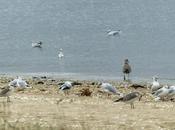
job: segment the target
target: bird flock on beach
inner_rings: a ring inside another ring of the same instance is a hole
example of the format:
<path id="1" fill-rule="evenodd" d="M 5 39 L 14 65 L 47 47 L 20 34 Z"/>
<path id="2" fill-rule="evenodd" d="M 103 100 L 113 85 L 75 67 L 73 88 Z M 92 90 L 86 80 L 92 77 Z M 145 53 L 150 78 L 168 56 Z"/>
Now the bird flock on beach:
<path id="1" fill-rule="evenodd" d="M 99 82 L 95 85 L 97 85 L 97 89 L 98 87 L 103 93 L 104 95 L 105 93 L 107 97 L 110 97 L 112 95 L 117 97 L 117 99 L 113 100 L 114 103 L 119 102 L 123 102 L 129 104 L 130 104 L 132 110 L 133 109 L 135 108 L 134 103 L 136 100 L 140 101 L 145 94 L 141 92 L 137 91 L 133 91 L 128 93 L 123 93 L 119 91 L 118 87 L 110 83 L 106 82 Z M 147 93 L 151 94 L 154 100 L 152 101 L 171 101 L 175 96 L 175 86 L 161 85 L 158 81 L 158 76 L 154 76 L 151 84 L 149 87 L 145 87 L 145 89 L 149 89 L 149 92 Z M 18 76 L 17 77 L 9 82 L 8 86 L 1 88 L 0 95 L 0 97 L 7 97 L 7 102 L 10 102 L 10 97 L 13 91 L 18 88 L 23 90 L 29 88 L 31 88 L 29 84 L 25 80 Z M 73 87 L 76 87 L 76 85 L 83 85 L 83 83 L 81 83 L 70 81 L 66 81 L 58 84 L 58 91 L 59 91 L 66 95 L 69 95 L 70 90 L 71 91 Z M 127 81 L 125 77 L 124 79 L 124 83 L 130 82 L 129 79 Z M 133 84 L 133 86 L 137 86 L 140 87 L 139 85 Z M 123 86 L 125 89 L 129 89 L 129 87 L 127 87 L 127 88 Z M 36 77 L 32 78 L 34 79 L 38 78 Z M 43 77 L 46 79 L 47 79 L 47 77 Z M 123 72 L 124 74 L 124 71 Z"/>
<path id="2" fill-rule="evenodd" d="M 112 102 L 122 102 L 129 103 L 131 107 L 131 109 L 134 109 L 134 101 L 139 100 L 139 102 L 144 95 L 141 92 L 135 91 L 129 93 L 125 93 L 125 94 L 119 91 L 116 86 L 112 85 L 111 83 L 105 82 L 100 82 L 99 84 L 98 82 L 98 87 L 109 96 L 112 94 L 117 96 L 120 97 Z M 159 83 L 158 78 L 159 80 L 158 76 L 154 76 L 152 80 L 153 80 L 150 87 L 147 88 L 150 90 L 150 93 L 156 102 L 157 101 L 162 100 L 162 101 L 175 99 L 174 98 L 175 96 L 175 86 L 171 86 L 165 85 L 163 86 Z M 9 82 L 8 86 L 1 88 L 0 93 L 0 97 L 7 97 L 7 102 L 10 102 L 10 96 L 14 89 L 17 88 L 23 89 L 30 88 L 29 84 L 19 76 L 18 75 L 15 79 Z M 130 64 L 128 59 L 124 59 L 124 63 L 122 68 L 123 76 L 123 81 L 126 82 L 131 82 L 130 78 L 130 74 L 132 71 Z M 71 81 L 65 81 L 65 82 L 58 85 L 58 88 L 60 92 L 61 90 L 64 94 L 68 94 L 72 87 L 76 86 L 76 83 Z M 108 30 L 107 33 L 108 36 L 118 36 L 121 34 L 121 30 L 114 31 L 110 30 Z M 33 42 L 32 45 L 33 48 L 41 48 L 43 43 L 40 41 L 38 42 Z M 60 48 L 58 54 L 58 58 L 60 58 L 60 59 L 64 57 L 63 50 L 64 49 Z M 125 87 L 127 90 L 128 86 L 127 83 Z M 137 86 L 136 84 L 135 88 Z"/>
<path id="3" fill-rule="evenodd" d="M 128 93 L 125 94 L 119 91 L 116 86 L 112 85 L 111 83 L 105 82 L 99 82 L 97 86 L 105 93 L 109 96 L 112 94 L 113 95 L 117 95 L 115 96 L 120 97 L 113 101 L 116 102 L 121 102 L 128 103 L 130 104 L 132 109 L 134 109 L 134 101 L 139 100 L 139 102 L 144 95 L 143 93 L 136 91 L 135 91 Z M 158 78 L 159 80 L 158 76 L 155 76 L 151 79 L 153 80 L 150 87 L 147 88 L 150 90 L 150 93 L 156 102 L 157 101 L 162 100 L 162 101 L 175 99 L 174 98 L 175 96 L 175 86 L 171 86 L 165 85 L 163 86 L 159 83 Z M 5 87 L 1 89 L 0 93 L 0 97 L 7 97 L 7 102 L 10 102 L 10 96 L 14 89 L 17 88 L 23 89 L 30 88 L 29 84 L 23 79 L 19 76 L 18 75 L 15 79 L 9 82 L 8 86 Z M 78 83 L 71 81 L 66 81 L 58 85 L 58 90 L 63 92 L 66 95 L 68 95 L 70 90 L 75 86 L 78 85 L 82 85 L 82 83 Z M 123 68 L 122 67 L 123 76 L 123 81 L 127 83 L 127 82 L 131 82 L 129 76 L 129 75 L 131 72 L 131 67 L 129 64 L 129 60 L 125 58 Z M 126 90 L 127 89 L 129 88 L 124 86 Z M 32 77 L 35 79 L 37 79 L 37 77 Z M 46 79 L 48 77 L 41 77 Z M 140 87 L 137 84 L 135 87 L 137 86 Z"/>
<path id="4" fill-rule="evenodd" d="M 122 101 L 123 102 L 128 103 L 130 104 L 132 109 L 134 109 L 134 101 L 139 100 L 139 102 L 144 94 L 141 93 L 137 91 L 132 92 L 125 94 L 121 93 L 117 88 L 117 87 L 112 85 L 112 84 L 106 82 L 102 82 L 101 84 L 100 82 L 98 86 L 106 93 L 109 94 L 108 96 L 112 94 L 115 95 L 117 95 L 121 98 L 119 98 L 113 102 L 118 102 Z M 164 85 L 166 86 L 161 86 L 159 82 L 158 81 L 158 77 L 155 77 L 154 75 L 150 88 L 148 88 L 150 91 L 150 93 L 156 102 L 157 101 L 161 100 L 164 101 L 168 101 L 175 98 L 175 86 L 170 86 Z M 65 82 L 58 88 L 62 91 L 67 93 L 73 87 L 72 82 L 68 81 Z"/>

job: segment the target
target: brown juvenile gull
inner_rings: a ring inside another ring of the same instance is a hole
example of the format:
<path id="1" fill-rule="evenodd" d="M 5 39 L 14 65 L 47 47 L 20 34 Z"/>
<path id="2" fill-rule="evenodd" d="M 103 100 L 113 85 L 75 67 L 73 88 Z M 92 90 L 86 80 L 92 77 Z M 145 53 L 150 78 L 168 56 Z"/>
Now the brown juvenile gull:
<path id="1" fill-rule="evenodd" d="M 114 101 L 115 102 L 124 101 L 122 102 L 129 103 L 131 105 L 131 109 L 134 109 L 134 101 L 138 99 L 140 102 L 142 95 L 138 92 L 132 92 L 128 94 L 123 97 L 120 98 Z"/>
<path id="2" fill-rule="evenodd" d="M 126 74 L 128 77 L 128 81 L 129 79 L 129 75 L 131 72 L 131 68 L 129 64 L 129 60 L 127 59 L 125 59 L 124 62 L 123 68 L 124 80 L 126 80 Z"/>
<path id="3" fill-rule="evenodd" d="M 10 102 L 10 97 L 9 96 L 11 95 L 13 88 L 13 86 L 8 86 L 6 87 L 0 91 L 0 97 L 7 97 L 7 102 Z"/>

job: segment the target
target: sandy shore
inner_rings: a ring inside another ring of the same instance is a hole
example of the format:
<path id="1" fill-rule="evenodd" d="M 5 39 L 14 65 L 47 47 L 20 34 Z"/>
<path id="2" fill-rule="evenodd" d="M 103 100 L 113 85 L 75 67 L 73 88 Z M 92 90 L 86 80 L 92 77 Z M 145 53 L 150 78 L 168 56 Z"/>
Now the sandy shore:
<path id="1" fill-rule="evenodd" d="M 118 98 L 118 97 L 114 95 L 109 96 L 105 93 L 101 91 L 97 84 L 97 81 L 80 80 L 75 82 L 80 83 L 80 84 L 73 87 L 67 95 L 62 92 L 58 90 L 59 84 L 65 81 L 57 79 L 48 78 L 50 79 L 44 77 L 40 79 L 37 78 L 33 79 L 29 77 L 25 79 L 29 84 L 31 88 L 28 88 L 24 90 L 16 89 L 11 96 L 11 102 L 7 103 L 5 98 L 0 98 L 0 113 L 1 117 L 0 124 L 0 129 L 6 129 L 10 130 L 15 129 L 29 129 L 36 130 L 40 129 L 45 130 L 55 129 L 62 130 L 80 130 L 139 130 L 175 130 L 175 113 L 174 102 L 170 101 L 162 102 L 164 101 L 155 102 L 148 89 L 146 88 L 150 86 L 150 84 L 142 82 L 138 83 L 144 87 L 137 88 L 131 87 L 133 83 L 124 82 L 120 81 L 108 81 L 118 88 L 120 92 L 124 93 L 128 93 L 132 91 L 138 91 L 144 95 L 141 101 L 135 102 L 135 109 L 131 109 L 129 104 L 122 103 L 122 102 L 115 103 L 112 101 Z M 13 79 L 9 77 L 0 77 L 0 86 L 2 87 L 7 85 Z M 83 96 L 86 91 L 90 92 L 87 96 Z M 124 87 L 127 83 L 129 87 Z"/>

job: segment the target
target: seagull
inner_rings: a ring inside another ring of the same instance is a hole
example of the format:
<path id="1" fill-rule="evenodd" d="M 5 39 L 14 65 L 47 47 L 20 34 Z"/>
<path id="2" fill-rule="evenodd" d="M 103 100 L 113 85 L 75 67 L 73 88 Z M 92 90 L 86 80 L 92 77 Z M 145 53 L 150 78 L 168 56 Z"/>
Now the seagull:
<path id="1" fill-rule="evenodd" d="M 111 36 L 120 35 L 121 31 L 122 30 L 116 30 L 118 31 L 113 30 L 112 32 L 112 30 L 108 30 L 107 33 L 108 36 Z"/>
<path id="2" fill-rule="evenodd" d="M 152 95 L 156 97 L 155 99 L 157 100 L 158 99 L 163 99 L 168 96 L 170 90 L 168 86 L 166 85 L 164 86 L 158 90 L 156 91 L 154 91 L 156 92 Z"/>
<path id="3" fill-rule="evenodd" d="M 169 86 L 169 89 L 175 89 L 175 86 Z"/>
<path id="4" fill-rule="evenodd" d="M 38 42 L 36 42 L 32 43 L 32 44 L 33 49 L 35 47 L 41 48 L 43 43 L 40 41 Z"/>
<path id="5" fill-rule="evenodd" d="M 71 81 L 67 81 L 58 88 L 64 92 L 68 93 L 68 90 L 71 89 L 71 88 L 73 85 Z"/>
<path id="6" fill-rule="evenodd" d="M 153 79 L 152 86 L 151 87 L 151 91 L 154 92 L 161 88 L 161 87 L 158 81 L 158 77 L 154 76 Z"/>
<path id="7" fill-rule="evenodd" d="M 60 58 L 64 57 L 64 55 L 62 51 L 62 48 L 60 48 L 58 55 L 59 59 Z"/>
<path id="8" fill-rule="evenodd" d="M 118 91 L 114 86 L 109 83 L 100 83 L 101 88 L 106 92 L 111 94 L 112 92 L 112 94 L 121 95 L 119 96 L 123 95 L 119 92 Z"/>
<path id="9" fill-rule="evenodd" d="M 10 97 L 9 97 L 11 94 L 14 88 L 13 86 L 8 86 L 6 87 L 0 91 L 0 97 L 7 97 L 7 102 L 10 102 Z"/>
<path id="10" fill-rule="evenodd" d="M 12 81 L 7 85 L 10 86 L 16 87 L 17 85 L 18 79 L 18 75 L 17 78 Z"/>
<path id="11" fill-rule="evenodd" d="M 171 99 L 175 96 L 175 86 L 169 86 L 168 98 Z"/>
<path id="12" fill-rule="evenodd" d="M 131 109 L 134 109 L 134 101 L 138 99 L 140 101 L 142 97 L 142 95 L 138 92 L 132 92 L 114 101 L 115 102 L 124 101 L 122 102 L 129 103 L 131 105 Z"/>
<path id="13" fill-rule="evenodd" d="M 22 78 L 18 76 L 17 77 L 17 78 L 10 82 L 9 85 L 10 86 L 22 88 L 27 88 L 25 87 L 29 86 L 26 81 L 22 80 Z"/>
<path id="14" fill-rule="evenodd" d="M 175 89 L 170 89 L 168 95 L 169 100 L 170 99 L 175 96 Z"/>
<path id="15" fill-rule="evenodd" d="M 129 60 L 127 59 L 124 60 L 123 71 L 122 69 L 124 76 L 124 82 L 126 79 L 126 74 L 128 77 L 128 81 L 129 79 L 129 74 L 130 74 L 132 70 L 131 71 L 131 66 L 129 64 Z"/>

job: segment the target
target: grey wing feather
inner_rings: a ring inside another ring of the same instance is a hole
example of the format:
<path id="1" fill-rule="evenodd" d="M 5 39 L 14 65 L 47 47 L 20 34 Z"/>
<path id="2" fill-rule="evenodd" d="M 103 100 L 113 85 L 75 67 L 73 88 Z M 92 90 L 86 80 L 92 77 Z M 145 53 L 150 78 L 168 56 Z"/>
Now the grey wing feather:
<path id="1" fill-rule="evenodd" d="M 127 101 L 133 99 L 137 97 L 136 93 L 131 93 L 127 94 L 127 95 L 123 97 L 123 101 Z"/>
<path id="2" fill-rule="evenodd" d="M 72 87 L 65 85 L 67 84 L 62 84 L 64 85 L 61 85 L 60 89 L 62 90 L 69 89 Z"/>
<path id="3" fill-rule="evenodd" d="M 159 90 L 155 92 L 154 96 L 158 96 L 159 94 L 163 92 L 163 90 Z"/>
<path id="4" fill-rule="evenodd" d="M 174 96 L 175 94 L 175 90 L 173 89 L 169 90 L 168 96 L 169 95 L 170 96 Z"/>
<path id="5" fill-rule="evenodd" d="M 173 93 L 175 90 L 171 89 L 170 91 L 169 89 L 169 94 Z"/>
<path id="6" fill-rule="evenodd" d="M 124 64 L 123 69 L 123 73 L 130 73 L 132 71 L 130 65 L 128 64 Z"/>
<path id="7" fill-rule="evenodd" d="M 153 88 L 152 89 L 153 92 L 158 90 L 162 87 L 160 85 L 159 87 L 155 88 L 157 87 Z"/>
<path id="8" fill-rule="evenodd" d="M 108 86 L 107 89 L 111 92 L 116 93 L 117 92 L 115 88 L 112 86 Z"/>
<path id="9" fill-rule="evenodd" d="M 9 87 L 4 89 L 0 92 L 0 95 L 7 94 L 5 93 L 9 92 L 10 88 L 9 90 Z"/>

